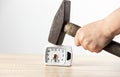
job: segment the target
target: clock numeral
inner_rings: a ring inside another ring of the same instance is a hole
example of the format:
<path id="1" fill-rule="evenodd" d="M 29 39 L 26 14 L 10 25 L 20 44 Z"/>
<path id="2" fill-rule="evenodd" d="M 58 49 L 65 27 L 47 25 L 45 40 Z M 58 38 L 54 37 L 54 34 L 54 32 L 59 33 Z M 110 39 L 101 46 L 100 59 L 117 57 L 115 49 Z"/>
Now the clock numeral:
<path id="1" fill-rule="evenodd" d="M 50 50 L 47 50 L 47 52 L 50 52 Z"/>
<path id="2" fill-rule="evenodd" d="M 64 50 L 62 50 L 62 53 L 64 53 Z"/>
<path id="3" fill-rule="evenodd" d="M 57 51 L 57 48 L 55 48 L 54 51 Z"/>
<path id="4" fill-rule="evenodd" d="M 57 50 L 60 51 L 60 49 Z"/>
<path id="5" fill-rule="evenodd" d="M 59 60 L 58 61 L 59 63 Z"/>
<path id="6" fill-rule="evenodd" d="M 46 59 L 49 60 L 49 58 Z"/>
<path id="7" fill-rule="evenodd" d="M 51 51 L 53 51 L 53 48 L 51 48 Z"/>

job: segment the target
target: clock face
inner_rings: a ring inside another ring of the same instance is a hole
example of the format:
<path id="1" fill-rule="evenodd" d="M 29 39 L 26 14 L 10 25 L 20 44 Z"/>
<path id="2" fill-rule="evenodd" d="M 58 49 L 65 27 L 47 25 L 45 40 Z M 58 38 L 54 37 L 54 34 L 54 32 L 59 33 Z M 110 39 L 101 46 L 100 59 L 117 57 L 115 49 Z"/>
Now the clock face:
<path id="1" fill-rule="evenodd" d="M 44 55 L 46 55 L 45 59 L 46 63 L 55 64 L 64 64 L 66 60 L 66 50 L 63 48 L 49 47 L 46 49 L 46 54 Z"/>

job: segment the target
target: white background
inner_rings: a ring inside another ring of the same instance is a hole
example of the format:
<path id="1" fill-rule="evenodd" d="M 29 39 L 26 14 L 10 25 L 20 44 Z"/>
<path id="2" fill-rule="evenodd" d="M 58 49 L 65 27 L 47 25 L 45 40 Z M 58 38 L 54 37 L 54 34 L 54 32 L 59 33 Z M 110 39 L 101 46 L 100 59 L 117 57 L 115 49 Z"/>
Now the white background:
<path id="1" fill-rule="evenodd" d="M 49 31 L 55 14 L 59 7 L 62 1 L 63 0 L 0 0 L 0 53 L 12 53 L 30 54 L 36 54 L 43 53 L 44 51 L 44 46 L 49 44 L 47 40 L 48 38 Z M 81 26 L 82 26 L 89 23 L 103 18 L 109 14 L 120 6 L 120 0 L 71 0 L 71 17 L 70 21 Z M 103 51 L 98 54 L 87 52 L 89 51 L 85 51 L 82 47 L 76 47 L 74 44 L 74 38 L 67 35 L 65 38 L 64 43 L 62 44 L 72 46 L 74 54 L 75 53 L 77 53 L 87 55 L 111 55 Z M 120 42 L 120 37 L 116 37 L 116 41 Z"/>

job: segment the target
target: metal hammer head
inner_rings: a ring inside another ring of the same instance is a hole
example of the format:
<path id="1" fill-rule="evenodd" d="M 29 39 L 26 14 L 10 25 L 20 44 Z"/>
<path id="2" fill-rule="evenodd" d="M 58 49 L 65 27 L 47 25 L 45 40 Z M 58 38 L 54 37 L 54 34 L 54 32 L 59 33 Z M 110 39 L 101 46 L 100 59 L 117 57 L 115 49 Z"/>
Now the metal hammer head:
<path id="1" fill-rule="evenodd" d="M 63 41 L 65 34 L 64 29 L 63 29 L 65 25 L 65 23 L 66 25 L 68 21 L 69 23 L 70 15 L 70 1 L 66 0 L 63 0 L 63 1 L 55 16 L 53 22 L 52 27 L 51 27 L 49 36 L 48 41 L 56 45 L 61 45 Z"/>

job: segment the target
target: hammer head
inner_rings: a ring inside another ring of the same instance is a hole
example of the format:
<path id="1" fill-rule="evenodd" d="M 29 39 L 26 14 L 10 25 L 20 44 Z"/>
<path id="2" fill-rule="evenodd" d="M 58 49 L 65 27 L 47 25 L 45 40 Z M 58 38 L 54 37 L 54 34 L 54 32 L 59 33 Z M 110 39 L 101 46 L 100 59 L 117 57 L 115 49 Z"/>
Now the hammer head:
<path id="1" fill-rule="evenodd" d="M 70 1 L 66 0 L 63 0 L 63 1 L 56 14 L 53 21 L 52 26 L 50 30 L 50 32 L 48 40 L 50 43 L 57 45 L 61 45 L 64 39 L 65 34 L 64 29 L 65 23 L 66 25 L 69 21 L 70 17 Z"/>

